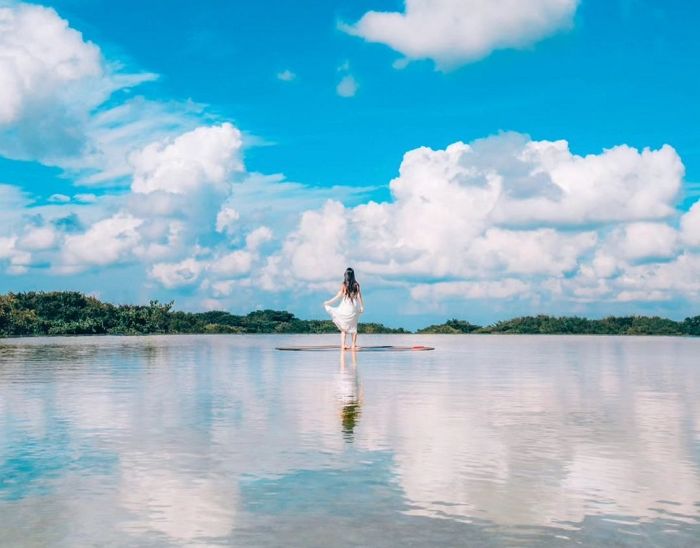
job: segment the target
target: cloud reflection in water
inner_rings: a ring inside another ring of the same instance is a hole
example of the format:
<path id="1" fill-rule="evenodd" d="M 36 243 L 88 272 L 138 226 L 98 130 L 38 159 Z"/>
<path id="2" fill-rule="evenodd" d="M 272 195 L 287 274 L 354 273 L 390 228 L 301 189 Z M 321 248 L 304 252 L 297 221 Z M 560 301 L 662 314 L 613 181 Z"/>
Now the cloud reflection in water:
<path id="1" fill-rule="evenodd" d="M 429 339 L 439 349 L 430 354 L 344 354 L 338 365 L 338 353 L 276 353 L 276 337 L 185 337 L 36 339 L 4 342 L 0 349 L 0 524 L 4 542 L 69 543 L 88 538 L 137 543 L 271 545 L 292 538 L 314 546 L 333 538 L 380 546 L 404 542 L 431 544 L 466 542 L 493 544 L 578 542 L 601 544 L 639 537 L 662 544 L 688 542 L 700 534 L 700 405 L 700 372 L 696 365 L 700 340 L 667 338 L 440 336 Z M 325 342 L 324 337 L 309 337 L 303 343 Z M 29 461 L 37 474 L 23 473 Z"/>

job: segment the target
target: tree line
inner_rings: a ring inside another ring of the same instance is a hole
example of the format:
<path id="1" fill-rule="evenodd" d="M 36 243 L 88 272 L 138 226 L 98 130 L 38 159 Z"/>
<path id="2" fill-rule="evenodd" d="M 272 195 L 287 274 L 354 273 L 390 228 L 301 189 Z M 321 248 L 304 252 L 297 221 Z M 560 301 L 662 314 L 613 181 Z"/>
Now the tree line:
<path id="1" fill-rule="evenodd" d="M 656 316 L 652 317 L 642 316 L 608 317 L 601 319 L 589 319 L 581 317 L 556 317 L 545 315 L 520 317 L 495 323 L 488 326 L 475 325 L 462 320 L 452 319 L 442 324 L 432 325 L 417 331 L 418 333 L 449 334 L 474 333 L 528 334 L 579 334 L 602 335 L 635 335 L 700 336 L 700 316 L 689 317 L 680 322 Z"/>
<path id="2" fill-rule="evenodd" d="M 330 320 L 301 320 L 289 312 L 272 310 L 258 310 L 245 315 L 235 315 L 225 311 L 212 311 L 195 313 L 172 310 L 174 302 L 162 303 L 153 299 L 148 305 L 115 305 L 78 292 L 26 292 L 0 295 L 0 337 L 60 335 L 123 335 L 221 333 L 334 333 L 338 330 Z M 360 323 L 357 330 L 363 333 L 407 333 L 402 329 L 393 329 L 377 323 Z"/>
<path id="3" fill-rule="evenodd" d="M 147 305 L 115 305 L 81 293 L 67 292 L 28 292 L 0 295 L 0 337 L 109 334 L 118 335 L 221 333 L 290 333 L 301 334 L 334 333 L 338 330 L 330 320 L 303 320 L 286 311 L 258 310 L 245 315 L 237 315 L 224 311 L 193 312 L 173 311 L 173 302 L 164 303 L 154 300 Z M 417 333 L 441 334 L 488 333 L 523 334 L 586 334 L 609 335 L 683 335 L 700 336 L 700 315 L 679 321 L 658 317 L 635 316 L 611 317 L 595 320 L 579 317 L 558 317 L 539 315 L 520 317 L 483 326 L 456 319 L 419 329 Z M 410 333 L 402 328 L 391 328 L 379 323 L 360 323 L 357 330 L 361 333 Z"/>

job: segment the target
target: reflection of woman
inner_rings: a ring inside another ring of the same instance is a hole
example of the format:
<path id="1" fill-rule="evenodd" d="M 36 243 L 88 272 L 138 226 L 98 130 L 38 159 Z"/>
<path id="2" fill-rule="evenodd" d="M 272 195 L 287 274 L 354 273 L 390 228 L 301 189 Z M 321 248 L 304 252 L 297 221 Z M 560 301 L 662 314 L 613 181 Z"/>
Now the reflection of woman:
<path id="1" fill-rule="evenodd" d="M 332 320 L 341 332 L 341 349 L 345 348 L 346 333 L 352 334 L 352 349 L 356 348 L 357 334 L 357 326 L 359 315 L 364 312 L 364 305 L 359 283 L 356 280 L 353 268 L 347 268 L 344 274 L 344 280 L 337 294 L 331 299 L 323 303 L 326 310 L 330 315 Z M 340 304 L 336 307 L 330 306 L 339 299 L 341 299 Z"/>
<path id="2" fill-rule="evenodd" d="M 360 417 L 361 411 L 361 399 L 359 381 L 356 362 L 356 353 L 352 351 L 352 365 L 346 368 L 345 359 L 345 354 L 341 352 L 340 365 L 340 371 L 338 379 L 338 398 L 342 405 L 341 412 L 341 421 L 343 433 L 347 441 L 352 441 L 355 428 Z"/>

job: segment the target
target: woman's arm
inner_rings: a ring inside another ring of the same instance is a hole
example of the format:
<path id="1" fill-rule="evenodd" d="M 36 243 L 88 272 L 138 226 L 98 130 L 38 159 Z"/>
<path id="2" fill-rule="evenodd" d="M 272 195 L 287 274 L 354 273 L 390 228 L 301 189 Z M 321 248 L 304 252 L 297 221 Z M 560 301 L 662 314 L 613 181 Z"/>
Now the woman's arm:
<path id="1" fill-rule="evenodd" d="M 361 290 L 358 283 L 358 295 L 360 307 L 360 313 L 363 313 L 365 308 L 364 305 L 364 303 L 362 295 Z"/>

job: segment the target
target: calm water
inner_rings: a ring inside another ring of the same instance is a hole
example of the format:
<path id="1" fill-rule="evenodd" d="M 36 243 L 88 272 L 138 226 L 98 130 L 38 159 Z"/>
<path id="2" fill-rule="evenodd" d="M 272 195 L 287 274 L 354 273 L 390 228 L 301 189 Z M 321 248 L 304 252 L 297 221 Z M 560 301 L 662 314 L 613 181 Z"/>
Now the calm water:
<path id="1" fill-rule="evenodd" d="M 173 336 L 169 337 L 0 340 L 0 546 L 209 546 L 491 546 L 550 545 L 697 546 L 700 542 L 700 339 L 662 338 L 482 336 L 364 336 L 360 340 L 377 344 L 434 344 L 436 352 L 347 354 L 343 363 L 338 352 L 288 353 L 274 351 L 274 345 L 336 343 L 336 336 Z"/>

